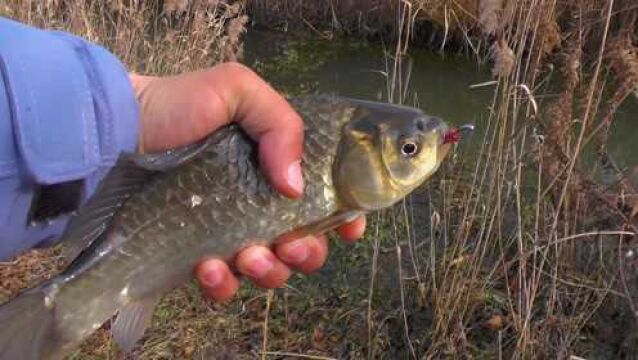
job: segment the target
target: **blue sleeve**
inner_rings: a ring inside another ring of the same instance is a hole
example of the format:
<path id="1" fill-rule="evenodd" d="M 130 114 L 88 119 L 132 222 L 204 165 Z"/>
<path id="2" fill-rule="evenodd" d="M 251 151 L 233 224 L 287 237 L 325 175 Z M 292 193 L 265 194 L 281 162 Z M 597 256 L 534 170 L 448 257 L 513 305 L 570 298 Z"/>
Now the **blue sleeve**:
<path id="1" fill-rule="evenodd" d="M 43 190 L 64 184 L 74 184 L 81 203 L 90 196 L 100 179 L 113 164 L 121 151 L 134 152 L 137 145 L 138 131 L 138 107 L 127 71 L 120 61 L 104 49 L 68 33 L 40 30 L 0 17 L 0 261 L 31 247 L 49 245 L 58 239 L 68 219 L 68 212 L 42 221 L 30 221 L 33 217 L 33 208 Z"/>

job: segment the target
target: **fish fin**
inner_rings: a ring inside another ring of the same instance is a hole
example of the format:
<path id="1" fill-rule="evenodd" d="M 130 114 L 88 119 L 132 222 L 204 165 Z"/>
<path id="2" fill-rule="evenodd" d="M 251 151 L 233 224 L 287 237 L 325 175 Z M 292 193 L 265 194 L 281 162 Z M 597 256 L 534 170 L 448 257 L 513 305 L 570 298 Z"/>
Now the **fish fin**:
<path id="1" fill-rule="evenodd" d="M 114 166 L 101 181 L 94 194 L 85 205 L 81 207 L 71 219 L 62 236 L 62 256 L 69 261 L 74 259 L 104 233 L 110 226 L 116 213 L 131 195 L 139 191 L 156 172 L 139 167 L 130 155 L 122 155 Z"/>
<path id="2" fill-rule="evenodd" d="M 41 291 L 33 290 L 21 294 L 0 306 L 0 351 L 0 360 L 11 360 L 15 359 L 34 360 L 41 359 L 47 343 L 53 338 L 54 322 L 54 310 L 45 306 L 45 296 Z"/>
<path id="3" fill-rule="evenodd" d="M 274 244 L 282 244 L 310 235 L 316 235 L 333 230 L 342 225 L 356 220 L 360 216 L 365 214 L 358 210 L 346 210 L 335 213 L 331 216 L 313 223 L 298 228 L 282 235 L 274 240 Z"/>
<path id="4" fill-rule="evenodd" d="M 157 153 L 143 154 L 122 154 L 116 163 L 102 180 L 98 186 L 94 194 L 85 205 L 81 207 L 71 219 L 62 237 L 62 256 L 68 261 L 75 259 L 83 250 L 87 248 L 107 230 L 111 225 L 115 215 L 132 194 L 139 192 L 153 177 L 159 173 L 176 167 L 185 163 L 204 150 L 210 143 L 210 136 L 202 141 L 176 149 Z"/>
<path id="5" fill-rule="evenodd" d="M 187 162 L 205 150 L 213 141 L 214 137 L 211 135 L 195 143 L 178 148 L 155 153 L 139 154 L 133 155 L 132 158 L 133 162 L 142 168 L 154 171 L 166 171 L 181 165 Z"/>
<path id="6" fill-rule="evenodd" d="M 111 328 L 114 339 L 122 350 L 126 353 L 130 352 L 134 347 L 137 342 L 141 339 L 146 329 L 149 325 L 153 314 L 154 309 L 159 300 L 159 297 L 148 297 L 138 301 L 130 303 L 121 308 Z"/>
<path id="7" fill-rule="evenodd" d="M 346 223 L 356 220 L 358 216 L 362 215 L 361 211 L 355 210 L 348 210 L 344 211 L 338 212 L 322 220 L 310 224 L 301 228 L 307 233 L 304 235 L 316 235 L 330 231 Z"/>

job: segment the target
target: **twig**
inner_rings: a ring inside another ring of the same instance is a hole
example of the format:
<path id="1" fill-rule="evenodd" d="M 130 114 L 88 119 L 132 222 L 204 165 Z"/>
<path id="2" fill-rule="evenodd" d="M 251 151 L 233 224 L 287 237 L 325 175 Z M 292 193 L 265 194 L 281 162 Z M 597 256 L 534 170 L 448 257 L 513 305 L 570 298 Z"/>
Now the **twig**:
<path id="1" fill-rule="evenodd" d="M 271 289 L 267 291 L 266 304 L 266 314 L 264 320 L 264 324 L 263 331 L 264 329 L 262 348 L 262 360 L 265 360 L 265 355 L 267 352 L 268 333 L 269 325 L 268 327 L 268 322 L 272 300 L 274 293 L 274 291 L 275 290 Z"/>

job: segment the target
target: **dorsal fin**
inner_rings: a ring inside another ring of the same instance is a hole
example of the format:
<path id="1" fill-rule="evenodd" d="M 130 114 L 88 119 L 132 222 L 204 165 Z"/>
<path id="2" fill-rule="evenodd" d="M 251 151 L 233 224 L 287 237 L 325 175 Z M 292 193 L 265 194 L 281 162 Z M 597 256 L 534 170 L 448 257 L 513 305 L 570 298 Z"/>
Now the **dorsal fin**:
<path id="1" fill-rule="evenodd" d="M 62 237 L 62 256 L 69 262 L 76 258 L 79 254 L 109 229 L 117 212 L 126 202 L 132 194 L 139 192 L 156 174 L 176 167 L 187 162 L 206 148 L 210 143 L 210 136 L 201 141 L 184 147 L 159 153 L 143 154 L 122 154 L 114 166 L 101 181 L 92 197 L 77 212 L 71 219 Z"/>

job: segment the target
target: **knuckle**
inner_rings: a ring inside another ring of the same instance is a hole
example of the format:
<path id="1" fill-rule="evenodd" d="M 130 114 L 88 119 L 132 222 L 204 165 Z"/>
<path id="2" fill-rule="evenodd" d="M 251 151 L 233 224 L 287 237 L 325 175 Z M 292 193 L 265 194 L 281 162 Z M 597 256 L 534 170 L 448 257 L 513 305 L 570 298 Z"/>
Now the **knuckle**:
<path id="1" fill-rule="evenodd" d="M 244 65 L 238 62 L 230 61 L 232 62 L 226 62 L 217 66 L 222 71 L 227 72 L 234 77 L 250 77 L 254 78 L 258 76 L 251 70 L 251 69 Z"/>
<path id="2" fill-rule="evenodd" d="M 303 134 L 304 128 L 304 124 L 303 122 L 297 115 L 293 113 L 294 114 L 293 116 L 289 116 L 287 120 L 287 125 L 290 131 L 296 134 L 301 135 Z"/>

